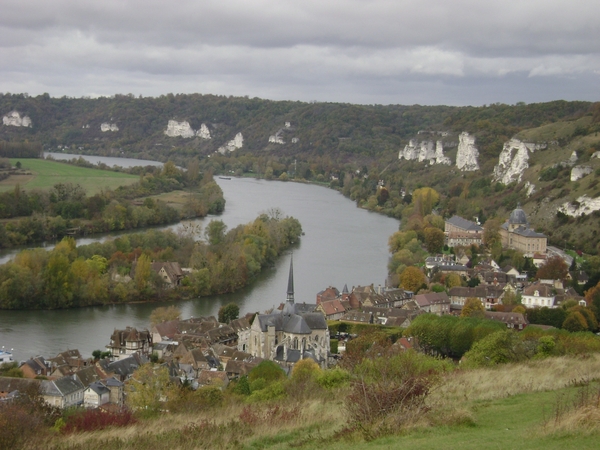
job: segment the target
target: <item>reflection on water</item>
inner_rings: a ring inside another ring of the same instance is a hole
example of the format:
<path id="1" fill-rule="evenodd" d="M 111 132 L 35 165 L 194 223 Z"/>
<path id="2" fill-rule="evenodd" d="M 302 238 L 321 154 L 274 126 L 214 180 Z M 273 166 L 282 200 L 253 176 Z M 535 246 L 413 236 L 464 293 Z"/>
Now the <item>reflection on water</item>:
<path id="1" fill-rule="evenodd" d="M 355 204 L 335 191 L 312 185 L 240 178 L 217 181 L 224 191 L 227 210 L 218 218 L 224 221 L 229 229 L 253 220 L 261 213 L 273 207 L 279 207 L 284 214 L 296 217 L 302 224 L 305 235 L 293 250 L 294 258 L 295 297 L 298 302 L 314 303 L 317 292 L 332 285 L 341 290 L 346 283 L 349 289 L 356 285 L 383 284 L 386 276 L 388 257 L 387 242 L 390 235 L 398 229 L 398 221 L 356 208 Z M 51 311 L 0 311 L 0 346 L 14 347 L 15 359 L 23 359 L 39 354 L 50 356 L 69 348 L 78 348 L 84 356 L 90 356 L 94 349 L 104 349 L 114 328 L 123 328 L 129 325 L 141 328 L 149 327 L 148 319 L 152 310 L 159 306 L 167 306 L 172 303 L 142 303 Z M 216 315 L 219 307 L 233 301 L 239 305 L 242 313 L 260 311 L 275 307 L 285 300 L 290 253 L 280 258 L 273 268 L 268 268 L 249 286 L 233 294 L 213 296 L 176 303 L 185 317 L 208 315 Z M 80 244 L 106 239 L 110 236 L 79 239 Z M 196 221 L 204 227 L 211 219 L 210 217 Z M 166 228 L 178 228 L 178 224 Z"/>

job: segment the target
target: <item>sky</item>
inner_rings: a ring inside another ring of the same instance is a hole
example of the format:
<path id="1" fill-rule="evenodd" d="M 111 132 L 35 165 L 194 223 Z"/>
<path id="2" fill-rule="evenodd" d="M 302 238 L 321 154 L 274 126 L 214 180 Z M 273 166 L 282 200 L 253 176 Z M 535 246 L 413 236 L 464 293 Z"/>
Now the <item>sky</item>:
<path id="1" fill-rule="evenodd" d="M 563 100 L 600 101 L 600 1 L 594 0 L 180 0 L 0 0 L 0 93 L 27 93 L 33 96 L 47 92 L 54 97 L 110 96 L 116 94 L 158 96 L 169 93 L 196 93 L 256 97 L 268 99 L 371 104 L 472 105 Z"/>

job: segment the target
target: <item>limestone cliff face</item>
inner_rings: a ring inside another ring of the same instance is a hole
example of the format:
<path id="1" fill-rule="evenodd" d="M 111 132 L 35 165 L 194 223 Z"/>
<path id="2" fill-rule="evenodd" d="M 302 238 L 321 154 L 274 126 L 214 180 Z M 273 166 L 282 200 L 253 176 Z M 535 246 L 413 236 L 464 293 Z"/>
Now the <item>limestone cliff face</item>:
<path id="1" fill-rule="evenodd" d="M 596 211 L 600 210 L 600 197 L 596 198 L 592 198 L 586 195 L 583 195 L 578 198 L 576 202 L 571 203 L 567 202 L 558 208 L 558 211 L 562 212 L 567 215 L 574 217 L 577 217 L 586 214 L 586 215 Z"/>
<path id="2" fill-rule="evenodd" d="M 464 171 L 472 171 L 479 170 L 478 160 L 479 152 L 475 145 L 475 137 L 466 132 L 464 132 L 459 135 L 459 142 L 456 160 L 456 165 L 459 170 Z"/>
<path id="3" fill-rule="evenodd" d="M 185 138 L 190 138 L 195 136 L 196 134 L 187 121 L 179 122 L 172 120 L 168 121 L 167 129 L 164 133 L 170 137 L 175 137 L 179 136 Z"/>
<path id="4" fill-rule="evenodd" d="M 223 146 L 218 149 L 218 153 L 224 154 L 228 152 L 232 152 L 240 148 L 242 148 L 243 144 L 243 137 L 241 133 L 237 133 L 233 140 L 232 140 L 228 142 Z"/>
<path id="5" fill-rule="evenodd" d="M 531 153 L 542 148 L 546 148 L 544 144 L 536 144 L 523 142 L 518 139 L 513 138 L 504 144 L 503 149 L 499 156 L 499 163 L 494 167 L 493 180 L 498 181 L 504 184 L 509 184 L 515 181 L 520 183 L 525 170 L 529 167 L 528 162 Z"/>
<path id="6" fill-rule="evenodd" d="M 443 144 L 441 140 L 436 141 L 435 160 L 435 164 L 440 164 L 451 165 L 451 159 L 444 155 L 443 148 Z"/>
<path id="7" fill-rule="evenodd" d="M 166 136 L 172 137 L 176 137 L 191 138 L 197 136 L 203 139 L 211 139 L 210 132 L 208 128 L 205 124 L 201 124 L 200 128 L 197 132 L 190 126 L 189 122 L 185 121 L 180 122 L 173 120 L 168 120 L 167 128 L 164 132 Z"/>
<path id="8" fill-rule="evenodd" d="M 102 123 L 100 128 L 102 132 L 110 132 L 108 131 L 115 132 L 119 130 L 119 129 L 117 125 L 113 123 L 114 124 L 108 123 Z"/>
<path id="9" fill-rule="evenodd" d="M 197 136 L 203 139 L 211 139 L 210 131 L 209 130 L 207 126 L 203 123 L 202 123 L 200 128 L 197 132 Z"/>
<path id="10" fill-rule="evenodd" d="M 7 126 L 28 127 L 32 127 L 32 123 L 30 118 L 25 115 L 21 117 L 20 113 L 16 111 L 11 111 L 3 117 L 3 124 Z"/>
<path id="11" fill-rule="evenodd" d="M 571 169 L 570 180 L 571 181 L 576 181 L 580 179 L 593 172 L 593 171 L 592 167 L 588 166 L 576 166 Z"/>
<path id="12" fill-rule="evenodd" d="M 403 148 L 405 149 L 399 151 L 399 159 L 403 158 L 407 160 L 415 160 L 418 158 L 419 150 L 417 140 L 411 139 L 408 144 Z"/>

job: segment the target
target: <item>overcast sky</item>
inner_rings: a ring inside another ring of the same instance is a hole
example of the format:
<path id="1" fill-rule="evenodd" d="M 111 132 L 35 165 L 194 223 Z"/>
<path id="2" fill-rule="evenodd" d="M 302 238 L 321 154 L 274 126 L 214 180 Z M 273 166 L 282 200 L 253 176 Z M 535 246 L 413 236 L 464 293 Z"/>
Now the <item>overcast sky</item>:
<path id="1" fill-rule="evenodd" d="M 324 101 L 375 104 L 479 105 L 499 102 L 511 104 L 521 101 L 532 103 L 559 99 L 600 101 L 600 0 L 216 0 L 0 0 L 0 92 L 80 96 L 127 94 L 154 96 L 169 93 L 197 93 L 256 97 L 279 100 Z"/>

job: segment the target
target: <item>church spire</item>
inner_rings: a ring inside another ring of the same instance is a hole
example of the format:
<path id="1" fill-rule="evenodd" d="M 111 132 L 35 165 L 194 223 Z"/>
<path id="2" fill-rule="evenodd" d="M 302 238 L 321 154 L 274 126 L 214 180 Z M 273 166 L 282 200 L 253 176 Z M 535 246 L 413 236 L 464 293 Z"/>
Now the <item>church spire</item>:
<path id="1" fill-rule="evenodd" d="M 290 263 L 289 276 L 288 280 L 287 295 L 287 301 L 293 303 L 294 303 L 294 291 L 293 270 L 293 254 Z"/>

